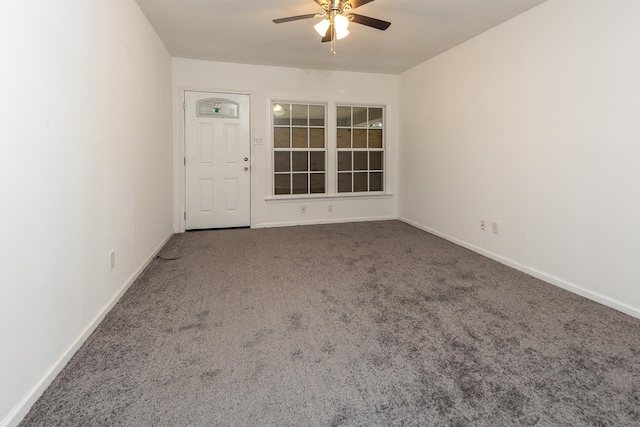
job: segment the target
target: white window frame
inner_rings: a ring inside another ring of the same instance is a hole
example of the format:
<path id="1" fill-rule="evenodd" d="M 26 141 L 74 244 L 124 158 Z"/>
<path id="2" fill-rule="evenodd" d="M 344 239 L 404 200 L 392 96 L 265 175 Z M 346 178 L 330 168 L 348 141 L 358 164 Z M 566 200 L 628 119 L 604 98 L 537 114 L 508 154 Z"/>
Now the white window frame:
<path id="1" fill-rule="evenodd" d="M 346 103 L 337 103 L 335 107 L 336 117 L 335 123 L 336 133 L 336 192 L 338 194 L 361 195 L 381 194 L 385 194 L 386 160 L 386 137 L 385 133 L 386 125 L 386 110 L 384 106 Z M 356 108 L 366 108 L 367 122 L 370 121 L 369 113 L 371 109 L 378 109 L 382 110 L 381 144 L 381 148 L 375 147 L 373 148 L 369 146 L 369 130 L 373 128 L 367 125 L 363 126 L 354 126 L 353 119 L 353 110 Z M 341 148 L 337 146 L 338 139 L 337 134 L 339 129 L 349 129 L 351 132 L 351 148 Z M 337 108 L 351 108 L 350 126 L 339 126 L 337 122 Z M 339 152 L 351 152 L 352 168 L 348 171 L 339 171 Z M 354 130 L 366 130 L 366 147 L 362 148 L 353 148 L 354 136 Z M 351 191 L 343 192 L 339 192 L 339 175 L 349 173 L 352 175 L 351 182 Z M 367 191 L 355 191 L 355 173 L 367 173 Z M 362 152 L 367 153 L 367 169 L 359 171 L 355 169 L 355 153 Z M 382 152 L 382 168 L 374 170 L 370 169 L 370 152 Z M 370 173 L 382 173 L 381 190 L 370 191 Z"/>
<path id="2" fill-rule="evenodd" d="M 303 200 L 309 200 L 320 199 L 329 201 L 336 200 L 348 200 L 379 199 L 392 198 L 393 194 L 389 192 L 389 172 L 390 168 L 389 143 L 388 105 L 384 103 L 372 102 L 351 102 L 347 99 L 343 100 L 309 99 L 302 99 L 291 96 L 266 96 L 266 131 L 265 148 L 269 158 L 266 177 L 268 192 L 265 198 L 265 203 L 294 203 Z M 272 107 L 274 103 L 321 105 L 325 105 L 326 125 L 325 129 L 326 193 L 322 194 L 305 194 L 275 195 L 274 179 L 275 175 L 274 152 L 274 119 Z M 384 169 L 383 182 L 383 192 L 376 192 L 338 193 L 337 182 L 337 105 L 344 106 L 366 107 L 373 108 L 382 108 L 385 122 L 383 126 Z"/>
<path id="3" fill-rule="evenodd" d="M 271 177 L 270 188 L 271 195 L 275 198 L 286 198 L 290 197 L 301 198 L 306 198 L 316 196 L 326 196 L 328 193 L 328 144 L 328 111 L 329 107 L 326 102 L 307 102 L 284 100 L 272 100 L 269 105 L 270 117 L 270 137 L 272 142 L 270 147 L 271 167 L 270 173 Z M 276 125 L 272 107 L 277 104 L 293 106 L 292 105 L 320 106 L 324 107 L 324 142 L 324 148 L 310 148 L 310 138 L 307 140 L 309 145 L 305 148 L 293 148 L 293 128 L 317 129 L 321 127 L 313 126 L 308 122 L 306 126 L 295 126 L 292 117 L 289 125 Z M 293 194 L 293 175 L 302 175 L 302 172 L 297 172 L 293 171 L 293 152 L 305 152 L 309 153 L 307 160 L 307 193 L 303 193 Z M 311 193 L 311 175 L 315 172 L 311 170 L 311 152 L 324 152 L 324 187 L 325 191 L 322 193 Z M 288 128 L 290 131 L 289 139 L 292 146 L 285 148 L 279 148 L 275 147 L 274 133 L 276 128 Z M 289 172 L 276 172 L 275 163 L 275 152 L 291 152 Z M 276 194 L 276 182 L 275 178 L 277 174 L 283 175 L 287 175 L 291 176 L 290 187 L 291 194 Z"/>

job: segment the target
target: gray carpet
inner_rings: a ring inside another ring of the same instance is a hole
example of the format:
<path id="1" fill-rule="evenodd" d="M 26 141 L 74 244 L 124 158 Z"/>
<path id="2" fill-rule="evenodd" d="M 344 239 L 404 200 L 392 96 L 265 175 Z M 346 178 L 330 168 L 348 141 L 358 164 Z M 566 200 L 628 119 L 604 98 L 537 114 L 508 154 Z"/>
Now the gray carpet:
<path id="1" fill-rule="evenodd" d="M 386 222 L 295 227 L 281 229 L 205 231 L 174 236 L 160 254 L 165 257 L 182 256 L 176 261 L 154 260 L 32 408 L 22 425 L 63 426 L 117 425 L 208 426 L 281 425 L 285 426 L 400 425 L 640 425 L 640 321 L 540 281 L 402 223 Z"/>

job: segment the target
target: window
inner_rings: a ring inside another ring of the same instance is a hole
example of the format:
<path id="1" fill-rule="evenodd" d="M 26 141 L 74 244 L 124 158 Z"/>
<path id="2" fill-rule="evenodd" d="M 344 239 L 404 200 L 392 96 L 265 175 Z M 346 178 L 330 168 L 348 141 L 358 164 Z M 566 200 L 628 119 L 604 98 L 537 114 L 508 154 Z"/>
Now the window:
<path id="1" fill-rule="evenodd" d="M 384 171 L 383 108 L 379 107 L 337 106 L 337 193 L 377 192 L 384 191 Z"/>
<path id="2" fill-rule="evenodd" d="M 239 105 L 237 102 L 221 98 L 208 98 L 197 101 L 196 110 L 197 117 L 217 118 L 239 118 Z"/>
<path id="3" fill-rule="evenodd" d="M 274 195 L 311 194 L 326 193 L 326 134 L 325 125 L 326 109 L 325 105 L 294 104 L 288 103 L 273 103 L 273 135 Z"/>

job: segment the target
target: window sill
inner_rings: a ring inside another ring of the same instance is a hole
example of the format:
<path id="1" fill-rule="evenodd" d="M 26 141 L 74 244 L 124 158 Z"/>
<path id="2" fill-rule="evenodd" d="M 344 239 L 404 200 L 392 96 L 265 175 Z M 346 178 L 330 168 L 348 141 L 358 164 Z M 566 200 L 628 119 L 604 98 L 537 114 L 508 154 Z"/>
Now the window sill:
<path id="1" fill-rule="evenodd" d="M 389 199 L 393 197 L 392 193 L 377 192 L 375 193 L 370 193 L 360 194 L 348 193 L 343 195 L 339 194 L 327 195 L 328 194 L 314 195 L 301 195 L 279 196 L 274 196 L 265 198 L 265 202 L 268 204 L 275 203 L 289 203 L 314 200 L 332 201 L 347 200 L 360 200 L 383 199 Z"/>

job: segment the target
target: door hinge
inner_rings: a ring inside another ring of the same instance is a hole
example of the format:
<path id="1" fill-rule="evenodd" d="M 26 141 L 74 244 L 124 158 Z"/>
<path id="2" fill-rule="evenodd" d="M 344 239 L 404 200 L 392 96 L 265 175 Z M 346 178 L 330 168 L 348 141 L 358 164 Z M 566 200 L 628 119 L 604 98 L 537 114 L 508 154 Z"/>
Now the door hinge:
<path id="1" fill-rule="evenodd" d="M 186 219 L 186 212 L 185 210 L 183 217 L 184 216 L 185 221 Z"/>
<path id="2" fill-rule="evenodd" d="M 183 111 L 186 111 L 186 104 L 187 103 L 183 102 Z"/>
<path id="3" fill-rule="evenodd" d="M 183 158 L 183 162 L 186 167 L 186 158 L 187 157 Z"/>

